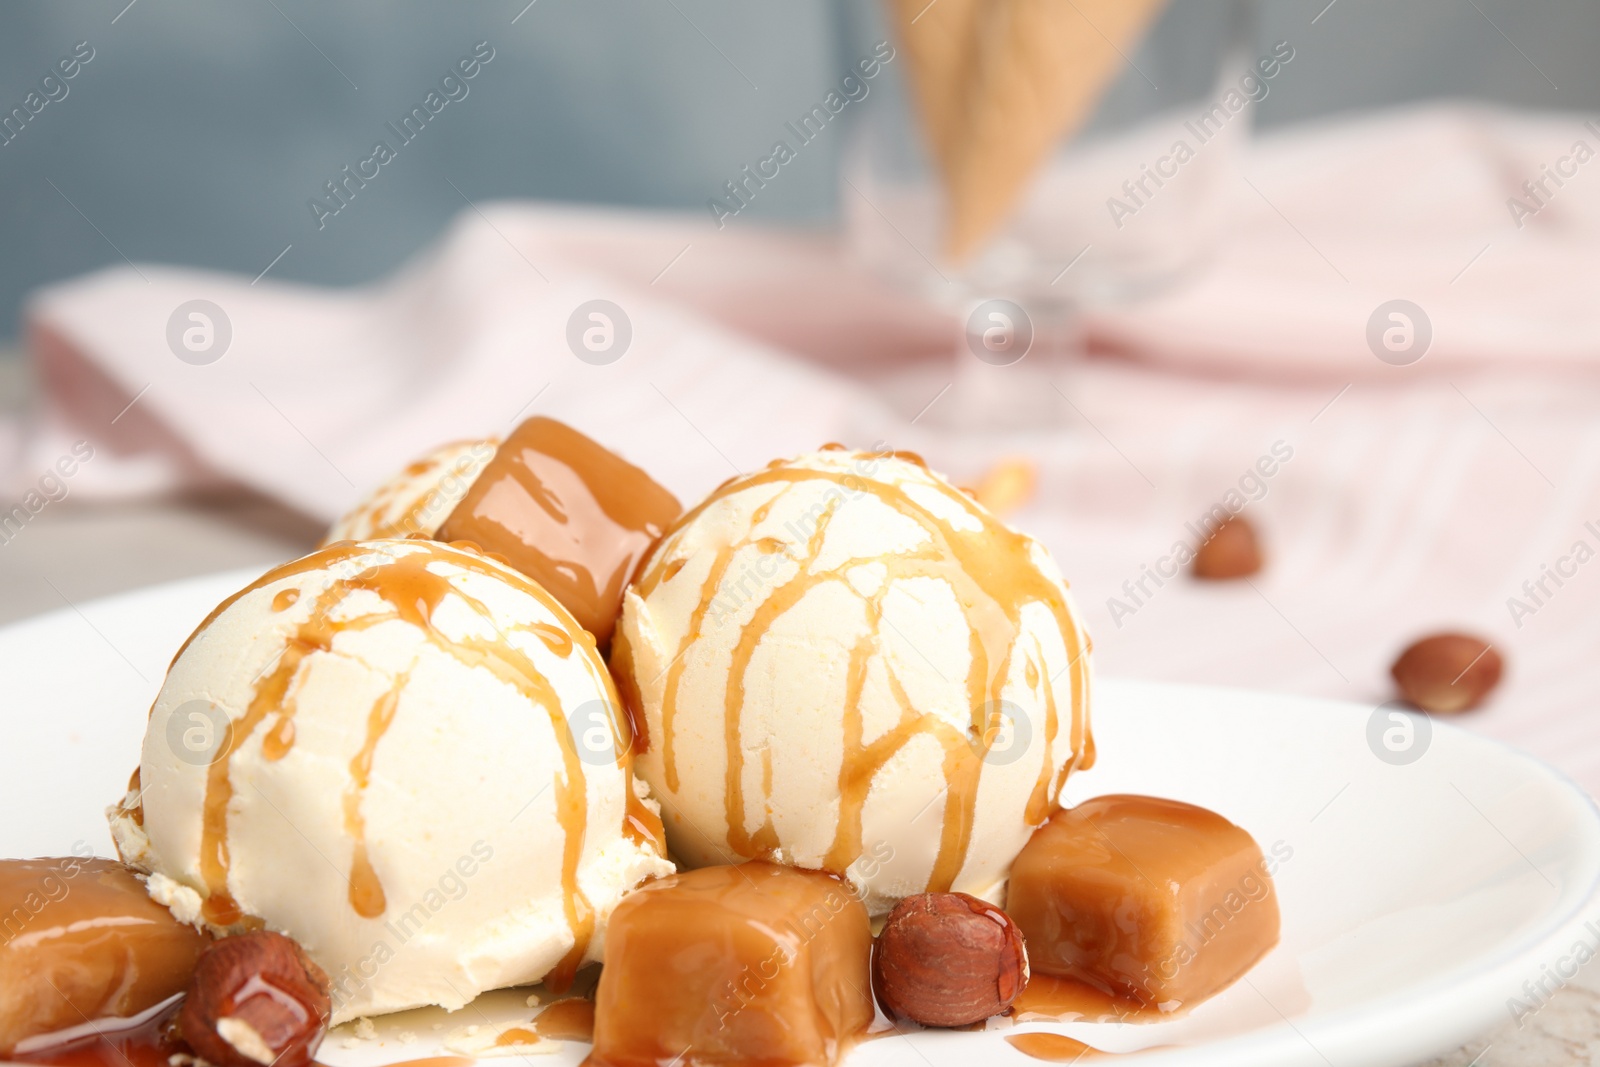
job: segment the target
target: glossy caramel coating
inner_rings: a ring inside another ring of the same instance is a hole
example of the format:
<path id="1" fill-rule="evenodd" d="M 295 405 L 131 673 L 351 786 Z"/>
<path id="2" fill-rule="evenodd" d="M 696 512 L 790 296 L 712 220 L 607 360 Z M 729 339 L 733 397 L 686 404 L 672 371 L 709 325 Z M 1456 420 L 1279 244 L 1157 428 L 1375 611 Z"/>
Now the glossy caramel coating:
<path id="1" fill-rule="evenodd" d="M 469 541 L 504 557 L 512 566 L 544 586 L 603 647 L 608 645 L 622 602 L 623 590 L 640 560 L 682 510 L 678 501 L 644 472 L 577 431 L 555 420 L 538 417 L 525 421 L 511 433 L 437 533 L 439 541 Z"/>
<path id="2" fill-rule="evenodd" d="M 1276 944 L 1279 934 L 1279 911 L 1269 863 L 1250 834 L 1214 812 L 1189 804 L 1151 797 L 1117 795 L 1097 798 L 1060 812 L 1036 832 L 1013 866 L 1005 908 L 1024 933 L 1033 973 L 1071 978 L 1167 1011 L 1198 1002 L 1232 983 Z"/>
<path id="3" fill-rule="evenodd" d="M 706 867 L 646 884 L 616 907 L 606 933 L 606 960 L 597 991 L 592 1067 L 655 1067 L 663 1063 L 704 1064 L 826 1065 L 836 1063 L 866 1030 L 875 1016 L 869 988 L 870 929 L 866 909 L 845 883 L 828 874 L 758 862 L 731 867 Z"/>
<path id="4" fill-rule="evenodd" d="M 0 1052 L 10 1051 L 19 1041 L 103 1018 L 134 1016 L 183 991 L 209 938 L 175 919 L 165 907 L 153 901 L 130 869 L 111 860 L 72 858 L 0 861 Z"/>

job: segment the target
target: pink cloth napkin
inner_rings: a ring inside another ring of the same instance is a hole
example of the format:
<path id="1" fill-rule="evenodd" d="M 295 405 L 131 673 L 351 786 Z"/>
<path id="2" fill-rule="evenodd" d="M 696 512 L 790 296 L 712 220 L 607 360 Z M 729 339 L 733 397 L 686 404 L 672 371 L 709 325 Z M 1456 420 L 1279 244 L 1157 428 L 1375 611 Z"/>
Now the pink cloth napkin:
<path id="1" fill-rule="evenodd" d="M 1156 301 L 1087 315 L 1090 359 L 1041 350 L 1011 368 L 992 368 L 960 353 L 958 324 L 894 294 L 850 266 L 831 237 L 740 226 L 718 232 L 702 218 L 500 204 L 466 212 L 438 245 L 375 287 L 335 291 L 167 268 L 112 269 L 38 292 L 29 309 L 31 344 L 45 394 L 19 470 L 25 480 L 88 437 L 99 452 L 74 478 L 78 495 L 130 495 L 219 480 L 241 482 L 327 520 L 418 453 L 451 438 L 500 432 L 533 412 L 565 419 L 649 469 L 687 501 L 734 473 L 829 440 L 912 448 L 965 484 L 1010 455 L 1038 465 L 1039 493 L 1012 518 L 1055 551 L 1089 620 L 1101 673 L 1323 694 L 1376 704 L 1393 696 L 1386 667 L 1412 637 L 1444 626 L 1482 632 L 1505 650 L 1509 675 L 1491 705 L 1458 721 L 1538 753 L 1600 793 L 1600 610 L 1600 310 L 1592 297 L 1600 260 L 1600 160 L 1583 164 L 1518 228 L 1506 201 L 1596 133 L 1577 119 L 1431 107 L 1266 138 L 1239 183 L 1232 240 L 1202 275 Z M 1217 504 L 1242 507 L 1266 537 L 1269 566 L 1251 582 L 1200 583 L 1172 573 L 1169 558 Z M 1434 337 L 1422 361 L 1402 368 L 1379 361 L 1366 341 L 1373 310 L 1395 298 L 1423 307 Z M 233 336 L 223 357 L 201 366 L 176 359 L 167 337 L 173 309 L 198 298 L 224 308 Z M 608 366 L 578 360 L 566 340 L 574 309 L 600 298 L 625 310 L 632 344 Z"/>

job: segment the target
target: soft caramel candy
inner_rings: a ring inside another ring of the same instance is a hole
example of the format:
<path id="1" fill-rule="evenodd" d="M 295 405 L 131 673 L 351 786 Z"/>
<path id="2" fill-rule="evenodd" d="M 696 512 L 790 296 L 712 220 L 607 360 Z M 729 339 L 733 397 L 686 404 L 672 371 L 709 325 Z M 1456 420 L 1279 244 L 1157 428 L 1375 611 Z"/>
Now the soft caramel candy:
<path id="1" fill-rule="evenodd" d="M 644 472 L 572 428 L 546 417 L 527 419 L 511 433 L 437 533 L 437 541 L 468 541 L 503 557 L 554 595 L 605 649 L 620 611 L 624 588 L 640 559 L 682 510 L 678 501 Z"/>
<path id="2" fill-rule="evenodd" d="M 689 1065 L 823 1065 L 835 1063 L 866 1029 L 874 1017 L 869 974 L 871 939 L 867 910 L 846 884 L 828 874 L 756 862 L 733 867 L 706 867 L 647 884 L 618 904 L 607 927 L 604 965 L 597 990 L 592 1067 L 653 1067 L 673 1061 Z"/>
<path id="3" fill-rule="evenodd" d="M 0 861 L 0 1052 L 8 1051 L 24 1039 L 105 1018 L 133 1016 L 184 990 L 189 981 L 198 955 L 209 940 L 149 898 L 144 887 L 124 865 L 108 860 L 73 858 Z"/>
<path id="4" fill-rule="evenodd" d="M 1278 846 L 1269 860 L 1248 833 L 1210 810 L 1170 800 L 1121 795 L 1097 798 L 1058 813 L 1036 832 L 1013 864 L 1006 909 L 1023 932 L 1033 973 L 1071 978 L 1168 1010 L 1197 1002 L 1231 984 L 1276 944 L 1279 934 L 1279 911 L 1271 875 L 1287 846 Z"/>

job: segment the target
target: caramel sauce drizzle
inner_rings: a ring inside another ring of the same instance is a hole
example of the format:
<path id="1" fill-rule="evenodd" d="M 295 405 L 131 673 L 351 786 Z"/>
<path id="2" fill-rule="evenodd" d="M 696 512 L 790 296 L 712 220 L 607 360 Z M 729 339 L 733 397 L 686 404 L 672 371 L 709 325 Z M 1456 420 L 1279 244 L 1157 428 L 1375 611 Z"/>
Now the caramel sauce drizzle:
<path id="1" fill-rule="evenodd" d="M 619 625 L 614 631 L 610 667 L 628 729 L 632 754 L 636 755 L 648 752 L 650 747 L 650 737 L 641 697 L 634 671 L 632 651 L 623 628 Z"/>
<path id="2" fill-rule="evenodd" d="M 432 614 L 447 596 L 457 596 L 487 619 L 492 617 L 485 606 L 428 567 L 431 562 L 444 562 L 462 571 L 512 583 L 560 617 L 565 610 L 536 583 L 469 552 L 422 541 L 406 541 L 409 552 L 387 559 L 362 543 L 340 542 L 272 571 L 220 604 L 186 641 L 178 656 L 224 611 L 245 596 L 269 584 L 313 572 L 332 572 L 272 670 L 258 681 L 244 716 L 231 725 L 220 757 L 207 769 L 200 853 L 201 876 L 208 892 L 203 911 L 208 922 L 231 926 L 243 916 L 228 890 L 227 814 L 234 792 L 230 776 L 232 758 L 270 715 L 279 718 L 262 742 L 265 758 L 281 758 L 293 745 L 294 698 L 291 689 L 309 655 L 331 651 L 336 635 L 399 619 L 416 626 L 434 646 L 468 667 L 483 668 L 542 707 L 549 716 L 561 750 L 564 773 L 556 784 L 557 814 L 565 835 L 562 870 L 566 917 L 575 945 L 546 979 L 553 988 L 564 989 L 582 961 L 594 928 L 594 910 L 576 880 L 586 834 L 587 812 L 586 781 L 573 734 L 554 689 L 527 655 L 505 641 L 473 637 L 449 638 L 432 625 Z M 369 783 L 375 750 L 395 717 L 406 676 L 402 673 L 370 709 L 364 746 L 350 764 L 353 783 L 343 799 L 346 828 L 355 843 L 349 893 L 353 909 L 367 919 L 382 915 L 386 905 L 382 887 L 368 857 L 360 803 Z M 636 842 L 661 839 L 659 821 L 629 789 L 623 830 Z M 330 618 L 333 607 L 356 590 L 377 594 L 388 610 L 338 622 Z M 571 654 L 571 638 L 545 622 L 515 628 L 538 637 L 559 656 Z M 618 705 L 611 678 L 592 655 L 582 659 L 597 685 Z M 631 745 L 625 736 L 616 748 L 631 787 Z M 624 734 L 628 724 L 619 716 L 612 729 Z M 370 566 L 359 562 L 364 555 L 374 557 Z"/>
<path id="3" fill-rule="evenodd" d="M 361 804 L 371 780 L 372 766 L 377 746 L 391 724 L 396 712 L 400 693 L 409 679 L 406 673 L 396 679 L 391 688 L 377 698 L 369 711 L 364 745 L 349 764 L 352 781 L 343 798 L 343 812 L 346 832 L 355 841 L 349 885 L 349 900 L 356 913 L 368 919 L 380 917 L 387 908 L 386 896 L 368 855 L 365 818 L 361 810 Z"/>
<path id="4" fill-rule="evenodd" d="M 667 853 L 667 846 L 664 825 L 660 816 L 649 808 L 629 789 L 623 829 L 625 834 L 635 845 L 654 849 L 664 857 Z"/>
<path id="5" fill-rule="evenodd" d="M 748 623 L 741 628 L 738 641 L 733 650 L 729 673 L 730 683 L 724 691 L 724 730 L 727 758 L 725 774 L 725 812 L 730 847 L 739 855 L 747 857 L 769 857 L 779 848 L 779 840 L 768 810 L 761 826 L 753 835 L 746 832 L 745 796 L 743 787 L 744 753 L 741 736 L 742 710 L 745 698 L 744 680 L 757 647 L 771 625 L 796 604 L 822 580 L 844 581 L 832 573 L 814 581 L 804 565 L 796 576 L 773 591 Z M 819 518 L 808 541 L 806 558 L 808 563 L 820 554 L 828 526 L 837 509 L 837 498 Z"/>
<path id="6" fill-rule="evenodd" d="M 873 777 L 912 737 L 931 732 L 944 747 L 942 770 L 947 793 L 938 853 L 927 889 L 948 891 L 963 866 L 970 846 L 980 774 L 997 732 L 983 710 L 997 704 L 1009 676 L 1024 604 L 1041 603 L 1054 615 L 1066 646 L 1072 698 L 1070 739 L 1073 751 L 1052 783 L 1052 755 L 1060 724 L 1053 689 L 1031 659 L 1025 673 L 1030 690 L 1044 689 L 1047 723 L 1043 768 L 1026 812 L 1031 823 L 1041 823 L 1059 807 L 1059 792 L 1070 770 L 1091 765 L 1093 754 L 1086 713 L 1088 639 L 1074 621 L 1058 588 L 1032 565 L 1026 539 L 966 497 L 949 495 L 979 525 L 977 530 L 958 529 L 935 516 L 897 485 L 860 476 L 851 484 L 918 524 L 929 536 L 924 547 L 890 556 L 848 560 L 827 572 L 813 571 L 833 508 L 820 515 L 795 575 L 773 588 L 740 630 L 724 695 L 724 738 L 727 750 L 726 807 L 730 847 L 746 858 L 770 858 L 778 845 L 769 816 L 755 832 L 748 832 L 740 722 L 745 696 L 745 679 L 756 647 L 778 618 L 824 581 L 839 581 L 852 565 L 880 562 L 888 571 L 876 594 L 865 598 L 869 630 L 851 648 L 844 716 L 844 759 L 839 778 L 840 822 L 824 867 L 841 875 L 862 853 L 862 814 Z M 965 732 L 913 707 L 892 670 L 888 681 L 902 712 L 896 727 L 865 745 L 860 700 L 871 653 L 882 647 L 881 598 L 896 580 L 928 576 L 950 585 L 969 626 L 971 659 L 966 684 L 973 722 Z M 759 527 L 779 498 L 804 482 L 840 483 L 838 473 L 791 466 L 771 466 L 755 473 L 729 480 L 677 521 L 637 585 L 645 597 L 682 567 L 672 550 L 674 539 L 709 507 L 732 494 L 774 484 L 780 491 L 754 509 L 750 529 Z M 753 536 L 720 547 L 701 585 L 699 599 L 669 666 L 662 699 L 662 753 L 666 787 L 676 793 L 680 783 L 676 762 L 675 715 L 690 643 L 698 639 L 723 579 L 738 552 L 754 542 Z M 922 457 L 907 453 L 881 453 L 922 466 Z"/>
<path id="7" fill-rule="evenodd" d="M 674 720 L 676 712 L 675 694 L 686 666 L 685 650 L 700 636 L 722 578 L 733 560 L 736 547 L 725 547 L 719 551 L 702 586 L 700 600 L 691 615 L 684 639 L 677 649 L 669 667 L 666 680 L 667 699 L 662 704 L 662 749 L 665 780 L 669 790 L 677 792 L 680 785 L 676 761 Z M 640 582 L 641 595 L 646 595 L 661 581 L 658 569 L 653 568 Z M 694 515 L 704 508 L 703 504 L 688 514 Z"/>
<path id="8" fill-rule="evenodd" d="M 1025 819 L 1030 825 L 1042 824 L 1054 811 L 1053 798 L 1059 794 L 1059 784 L 1052 790 L 1053 767 L 1051 757 L 1059 731 L 1059 714 L 1053 685 L 1046 683 L 1042 691 L 1046 712 L 1046 740 L 1040 773 L 1025 811 Z M 1037 664 L 1044 661 L 1043 650 L 1035 636 L 1034 641 L 1036 656 L 1028 660 L 1025 671 L 1025 682 L 1036 695 L 1040 690 L 1040 673 Z M 1073 740 L 1073 751 L 1078 752 L 1078 738 L 1075 733 Z M 1075 675 L 1072 683 L 1074 693 L 1078 692 L 1078 680 Z M 1066 776 L 1064 771 L 1061 777 L 1063 784 Z M 1078 723 L 1075 716 L 1074 727 Z"/>
<path id="9" fill-rule="evenodd" d="M 548 623 L 537 622 L 528 625 L 525 629 L 540 638 L 551 652 L 562 659 L 570 655 L 574 647 L 571 633 L 564 628 Z"/>

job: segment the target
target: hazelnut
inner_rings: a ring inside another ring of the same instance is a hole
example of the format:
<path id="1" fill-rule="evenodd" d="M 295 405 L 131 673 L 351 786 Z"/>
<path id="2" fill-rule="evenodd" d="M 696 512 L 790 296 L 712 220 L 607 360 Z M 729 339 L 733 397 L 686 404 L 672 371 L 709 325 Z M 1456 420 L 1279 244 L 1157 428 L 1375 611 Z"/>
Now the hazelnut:
<path id="1" fill-rule="evenodd" d="M 872 970 L 875 988 L 886 1009 L 927 1026 L 954 1027 L 978 1023 L 1009 1008 L 1026 986 L 1029 973 L 1024 940 L 1017 926 L 1001 909 L 963 893 L 926 893 L 905 898 L 892 910 L 874 946 Z"/>
<path id="2" fill-rule="evenodd" d="M 322 1039 L 331 1013 L 328 978 L 292 939 L 270 931 L 257 931 L 216 940 L 200 957 L 177 1021 L 183 1038 L 200 1058 L 217 1067 L 308 1067 Z"/>
<path id="3" fill-rule="evenodd" d="M 1263 561 L 1257 535 L 1252 525 L 1241 516 L 1236 515 L 1224 521 L 1212 531 L 1211 535 L 1197 550 L 1191 566 L 1194 577 L 1204 579 L 1231 579 L 1249 576 L 1260 572 Z"/>
<path id="4" fill-rule="evenodd" d="M 1460 712 L 1477 706 L 1498 685 L 1503 669 L 1503 659 L 1494 647 L 1480 638 L 1460 633 L 1442 633 L 1423 638 L 1410 645 L 1393 664 L 1391 673 L 1404 698 L 1419 708 L 1432 713 Z"/>

